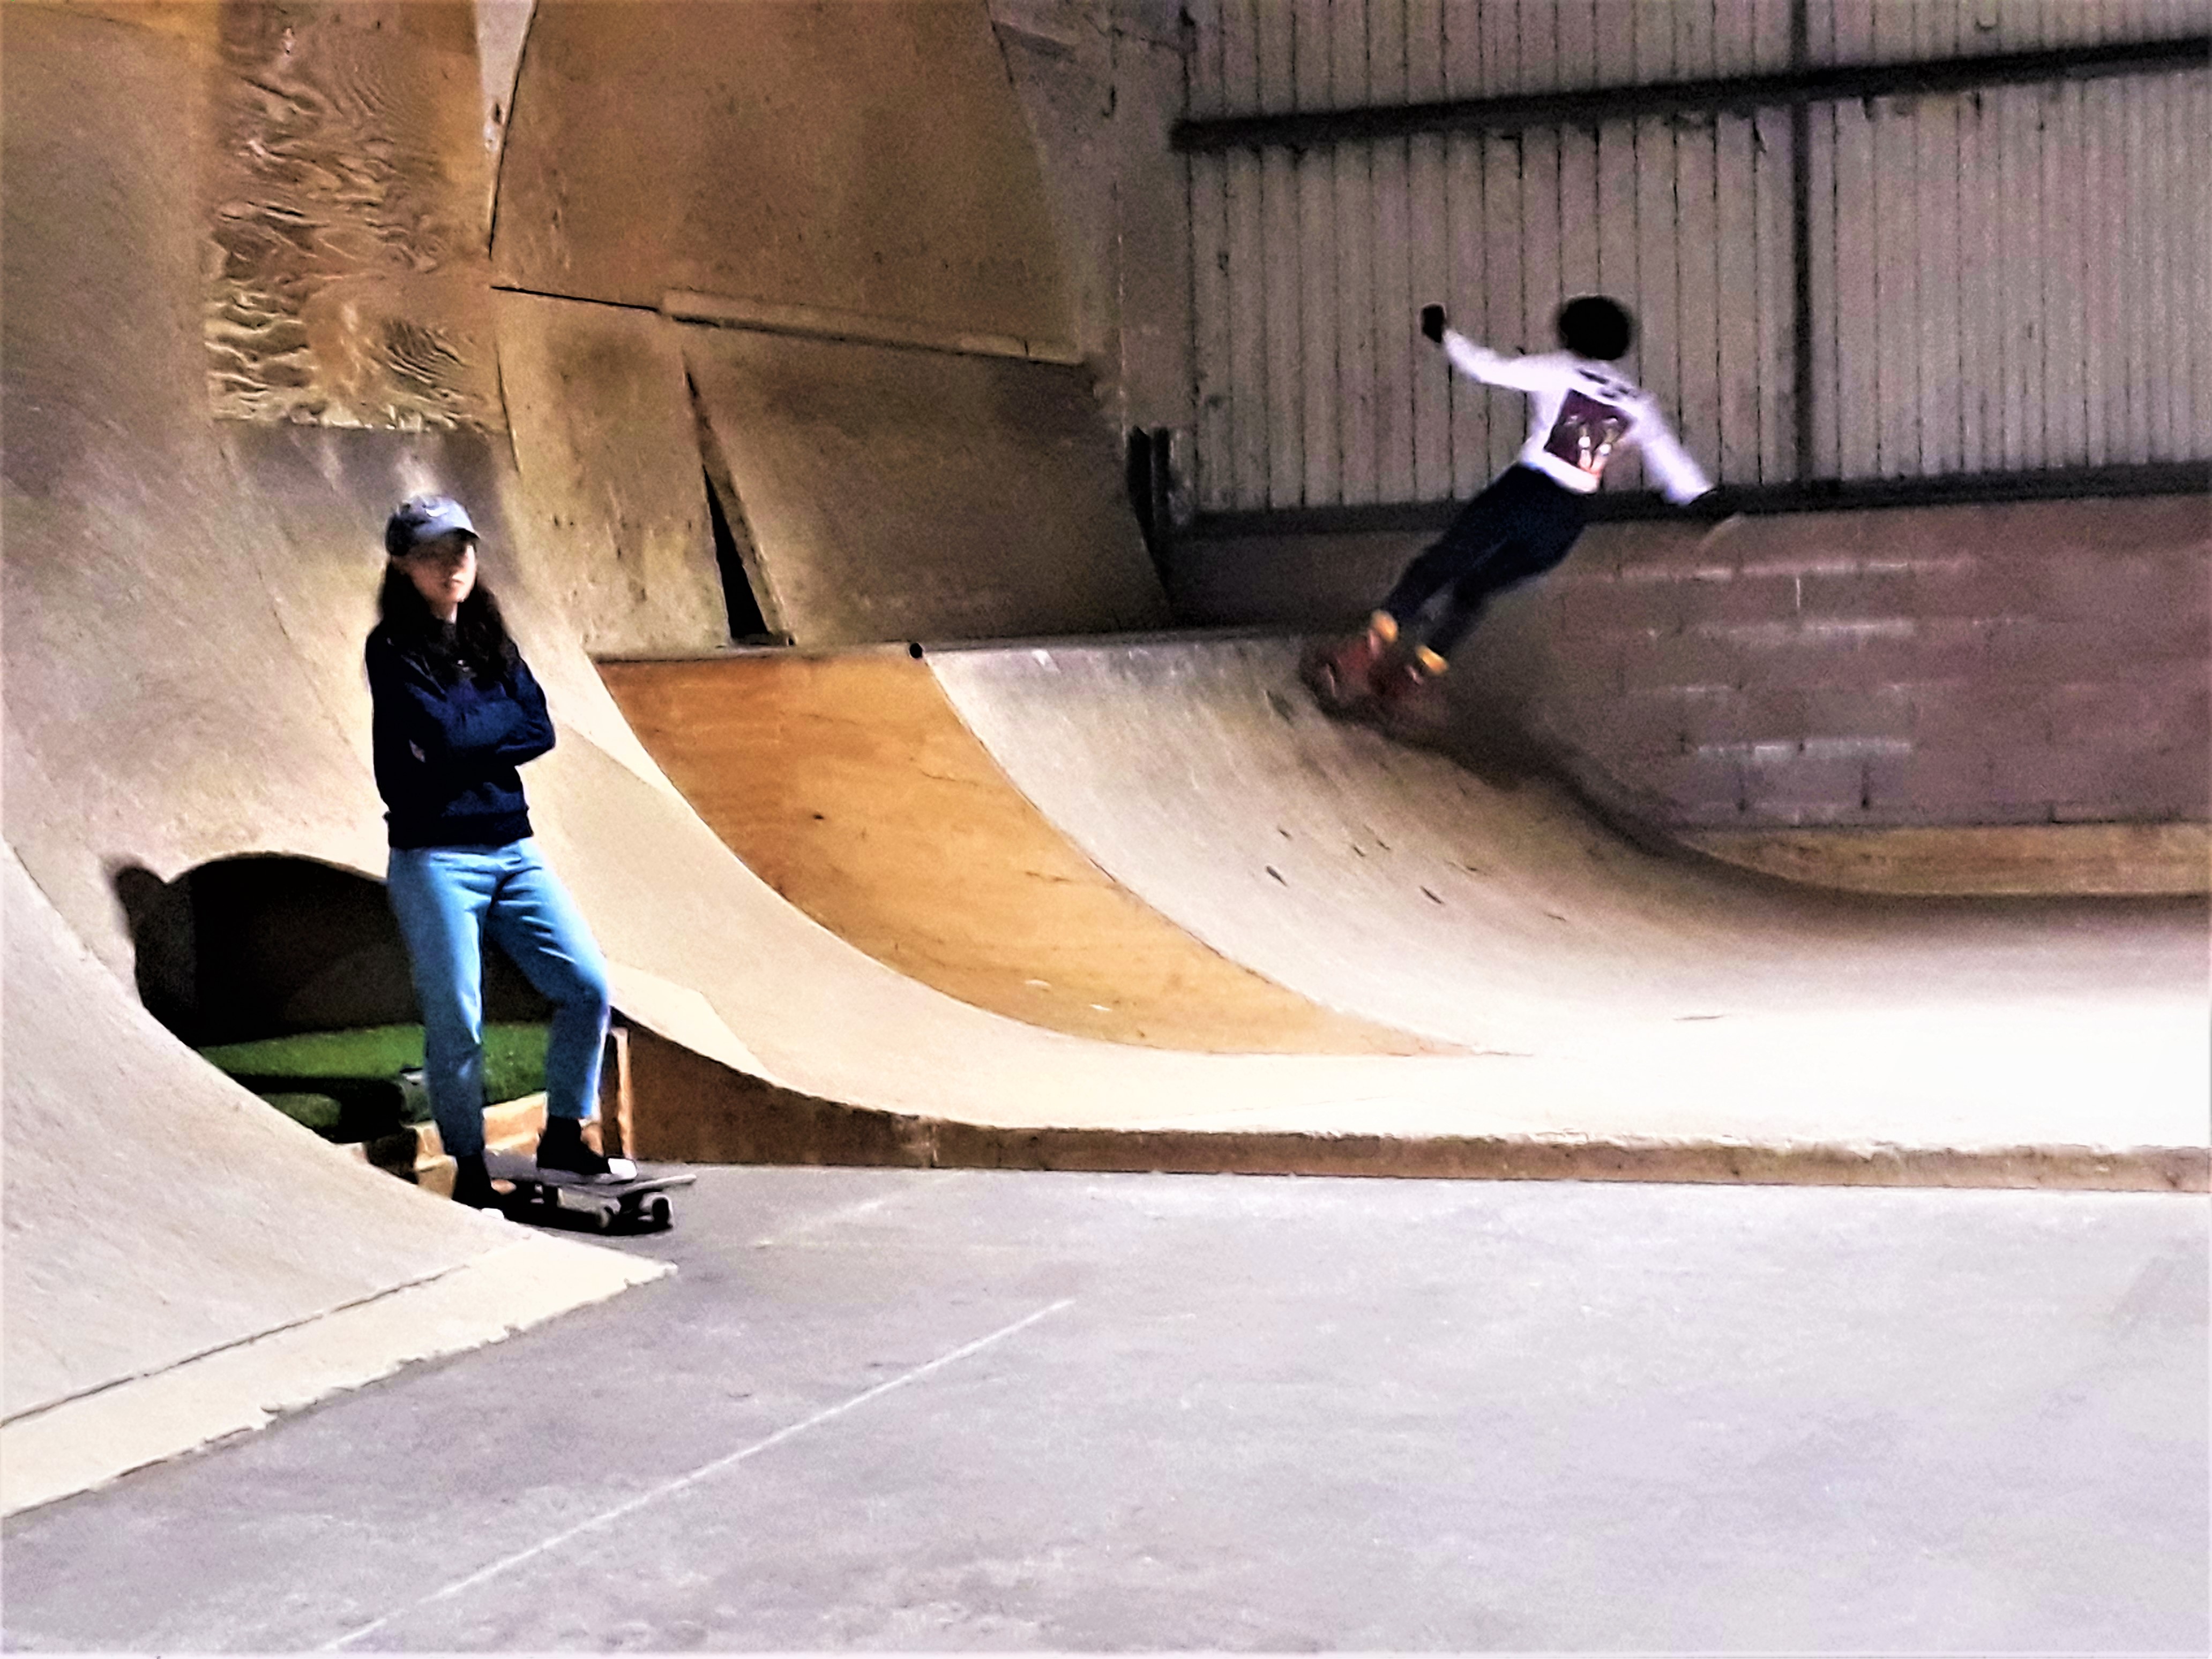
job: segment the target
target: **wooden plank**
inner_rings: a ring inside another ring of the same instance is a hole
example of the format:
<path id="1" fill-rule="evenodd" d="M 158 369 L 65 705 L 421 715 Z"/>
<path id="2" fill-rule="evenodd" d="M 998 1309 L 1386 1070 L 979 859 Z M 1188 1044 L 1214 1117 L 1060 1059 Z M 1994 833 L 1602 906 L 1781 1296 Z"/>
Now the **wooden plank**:
<path id="1" fill-rule="evenodd" d="M 1482 138 L 1485 200 L 1484 238 L 1486 283 L 1480 324 L 1467 330 L 1501 352 L 1522 349 L 1524 321 L 1521 168 L 1521 144 L 1516 136 L 1487 135 Z M 1485 471 L 1492 475 L 1510 463 L 1523 438 L 1518 409 L 1509 395 L 1492 389 L 1473 388 L 1470 394 L 1481 398 L 1487 412 L 1489 453 Z"/>
<path id="2" fill-rule="evenodd" d="M 1637 78 L 1635 52 L 1636 14 L 1638 0 L 1592 0 L 1593 84 L 1613 88 L 1634 83 Z"/>
<path id="3" fill-rule="evenodd" d="M 1759 0 L 1710 0 L 1712 10 L 1712 32 L 1715 72 L 1723 76 L 1753 74 L 1759 67 Z"/>
<path id="4" fill-rule="evenodd" d="M 1192 229 L 1194 486 L 1201 511 L 1225 511 L 1236 500 L 1229 420 L 1232 394 L 1229 321 L 1230 303 L 1225 198 L 1226 158 L 1219 154 L 1188 157 L 1189 205 Z M 1191 114 L 1200 117 L 1218 114 L 1223 107 L 1221 0 L 1195 0 L 1191 10 L 1194 25 L 1192 48 L 1186 60 L 1186 97 Z"/>
<path id="5" fill-rule="evenodd" d="M 1874 103 L 1876 383 L 1879 414 L 1879 470 L 1882 476 L 1911 476 L 1921 471 L 1918 422 L 1918 151 L 1916 116 L 1907 100 L 1875 100 Z M 1884 61 L 1907 58 L 1913 49 L 1915 15 L 1910 5 L 1876 9 L 1873 55 Z"/>
<path id="6" fill-rule="evenodd" d="M 1603 292 L 1598 250 L 1601 201 L 1598 172 L 1598 135 L 1589 129 L 1567 129 L 1559 135 L 1558 217 L 1560 227 L 1560 285 L 1564 296 Z"/>
<path id="7" fill-rule="evenodd" d="M 1447 219 L 1445 139 L 1441 134 L 1416 136 L 1408 144 L 1408 173 L 1410 231 L 1409 285 L 1413 308 L 1432 301 L 1449 306 L 1449 223 Z M 1413 495 L 1422 501 L 1448 498 L 1452 494 L 1453 463 L 1450 428 L 1451 371 L 1448 363 L 1416 334 L 1413 336 Z M 1413 102 L 1437 101 L 1445 97 L 1443 7 L 1441 0 L 1407 0 L 1407 97 Z"/>
<path id="8" fill-rule="evenodd" d="M 1836 283 L 1838 449 L 1840 476 L 1849 478 L 1877 477 L 1881 473 L 1881 425 L 1878 271 L 1883 261 L 1878 244 L 1875 125 L 1863 104 L 1851 100 L 1832 106 L 1836 129 L 1836 217 L 1834 257 Z"/>
<path id="9" fill-rule="evenodd" d="M 1759 477 L 1765 483 L 1784 482 L 1796 476 L 1796 452 L 1793 309 L 1796 292 L 1791 197 L 1791 119 L 1787 111 L 1762 111 L 1753 124 L 1753 211 L 1756 278 L 1756 360 Z"/>
<path id="10" fill-rule="evenodd" d="M 1185 8 L 1192 26 L 1190 48 L 1185 58 L 1185 92 L 1187 112 L 1193 118 L 1210 118 L 1223 113 L 1221 72 L 1221 0 L 1190 0 Z"/>
<path id="11" fill-rule="evenodd" d="M 2122 184 L 2118 209 L 2125 292 L 2119 319 L 2125 393 L 2123 402 L 2123 451 L 2128 462 L 2148 462 L 2151 454 L 2149 414 L 2152 398 L 2152 372 L 2149 359 L 2150 326 L 2155 306 L 2155 283 L 2145 209 L 2148 181 L 2142 141 L 2144 100 L 2148 82 L 2132 79 L 2114 85 L 2115 141 L 2120 153 Z"/>
<path id="12" fill-rule="evenodd" d="M 1675 209 L 1676 142 L 1673 125 L 1662 118 L 1646 118 L 1632 123 L 1636 189 L 1636 289 L 1632 307 L 1638 319 L 1639 343 L 1633 360 L 1638 381 L 1651 393 L 1669 422 L 1679 428 L 1680 413 L 1677 308 L 1678 246 Z M 1675 8 L 1645 4 L 1637 8 L 1632 43 L 1635 79 L 1640 83 L 1663 82 L 1675 77 L 1674 49 Z M 1646 481 L 1639 458 L 1632 454 L 1622 467 L 1613 469 L 1621 488 L 1641 488 Z"/>
<path id="13" fill-rule="evenodd" d="M 1295 157 L 1286 148 L 1271 147 L 1262 151 L 1261 173 L 1265 246 L 1260 276 L 1264 289 L 1267 370 L 1267 416 L 1268 453 L 1267 503 L 1278 508 L 1301 505 L 1304 488 L 1301 223 L 1301 195 Z M 1296 95 L 1294 13 L 1278 0 L 1263 0 L 1256 13 L 1260 23 L 1257 104 L 1261 112 L 1279 112 L 1292 108 Z"/>
<path id="14" fill-rule="evenodd" d="M 1455 132 L 1446 139 L 1446 198 L 1452 265 L 1447 309 L 1457 327 L 1480 334 L 1486 286 L 1482 149 L 1480 137 Z M 1490 409 L 1482 387 L 1449 373 L 1447 382 L 1450 421 L 1453 496 L 1462 500 L 1479 491 L 1487 479 Z M 1448 96 L 1477 96 L 1484 84 L 1480 17 L 1462 0 L 1445 8 L 1443 69 Z"/>
<path id="15" fill-rule="evenodd" d="M 1349 504 L 1371 503 L 1376 497 L 1374 398 L 1376 387 L 1373 292 L 1373 243 L 1368 229 L 1373 222 L 1372 143 L 1336 145 L 1333 159 L 1337 270 L 1338 422 L 1340 498 Z M 1365 103 L 1369 93 L 1365 0 L 1334 0 L 1332 5 L 1331 100 L 1341 107 Z"/>
<path id="16" fill-rule="evenodd" d="M 1523 88 L 1521 61 L 1519 0 L 1486 0 L 1477 7 L 1480 27 L 1484 88 L 1486 95 L 1502 95 L 1531 88 Z"/>
<path id="17" fill-rule="evenodd" d="M 1231 448 L 1235 503 L 1241 507 L 1261 507 L 1269 502 L 1268 366 L 1264 270 L 1266 243 L 1262 209 L 1261 156 L 1249 149 L 1229 153 L 1225 175 L 1225 214 L 1230 289 L 1231 380 Z M 1259 95 L 1259 60 L 1255 11 L 1256 0 L 1223 0 L 1223 99 L 1224 109 L 1241 112 L 1255 108 Z"/>
<path id="18" fill-rule="evenodd" d="M 1810 149 L 1809 278 L 1813 364 L 1813 465 L 1816 477 L 1844 477 L 1841 442 L 1842 392 L 1840 325 L 1849 303 L 1839 285 L 1840 231 L 1839 228 L 1838 139 L 1837 110 L 1833 104 L 1817 106 L 1810 112 L 1808 134 Z"/>
<path id="19" fill-rule="evenodd" d="M 1716 0 L 1676 0 L 1672 8 L 1674 16 L 1674 74 L 1682 79 L 1705 79 L 1717 75 L 1717 45 L 1716 36 Z"/>
<path id="20" fill-rule="evenodd" d="M 1954 95 L 1920 100 L 1912 117 L 1917 152 L 1917 409 L 1920 471 L 1929 476 L 1954 472 L 1960 469 L 1962 450 L 1960 318 L 1959 97 Z"/>
<path id="21" fill-rule="evenodd" d="M 1750 60 L 1754 73 L 1780 72 L 1790 67 L 1793 0 L 1753 0 L 1753 39 Z"/>
<path id="22" fill-rule="evenodd" d="M 1557 65 L 1554 82 L 1561 88 L 1586 88 L 1602 84 L 1597 72 L 1597 21 L 1595 0 L 1557 0 Z"/>
<path id="23" fill-rule="evenodd" d="M 1221 155 L 1190 156 L 1194 308 L 1194 354 L 1196 484 L 1200 505 L 1206 511 L 1227 510 L 1236 500 L 1231 426 L 1233 391 L 1230 324 L 1231 302 L 1225 201 L 1226 157 Z"/>
<path id="24" fill-rule="evenodd" d="M 1760 477 L 1760 410 L 1762 296 L 1759 279 L 1759 246 L 1753 123 L 1747 117 L 1722 116 L 1716 124 L 1716 251 L 1717 268 L 1716 328 L 1718 384 L 1718 449 L 1711 457 L 1722 482 L 1753 483 Z"/>
<path id="25" fill-rule="evenodd" d="M 1863 64 L 1878 60 L 1875 15 L 1881 0 L 1829 0 L 1832 11 L 1832 45 L 1826 62 L 1836 64 Z"/>
<path id="26" fill-rule="evenodd" d="M 1806 9 L 1808 22 L 1808 64 L 1824 66 L 1837 64 L 1837 33 L 1838 5 L 1844 0 L 1802 0 Z M 1786 0 L 1786 3 L 1796 3 L 1798 0 Z"/>
<path id="27" fill-rule="evenodd" d="M 1722 280 L 1717 177 L 1717 140 L 1714 119 L 1707 118 L 1676 132 L 1679 289 L 1677 306 L 1682 441 L 1705 468 L 1717 467 L 1722 452 L 1719 292 Z"/>
<path id="28" fill-rule="evenodd" d="M 2135 108 L 2139 173 L 2135 198 L 2141 214 L 2147 303 L 2143 340 L 2146 451 L 2153 459 L 2176 459 L 2172 402 L 2176 326 L 2170 284 L 2170 203 L 2166 137 L 2172 77 L 2152 76 L 2139 84 Z"/>
<path id="29" fill-rule="evenodd" d="M 2090 457 L 2094 465 L 2122 459 L 2124 447 L 2124 361 L 2119 336 L 2118 311 L 2124 303 L 2127 278 L 2113 241 L 2116 230 L 2114 204 L 2124 189 L 2112 118 L 2112 82 L 2100 81 L 2085 88 L 2082 103 L 2084 157 L 2081 232 L 2084 315 L 2083 370 Z"/>
<path id="30" fill-rule="evenodd" d="M 1462 325 L 1466 331 L 1499 350 L 1516 349 L 1521 329 L 1523 279 L 1521 225 L 1520 147 L 1516 138 L 1486 135 L 1478 140 L 1484 211 L 1481 237 L 1486 280 L 1480 314 Z M 1522 89 L 1519 0 L 1488 0 L 1477 7 L 1480 81 L 1486 95 L 1505 94 Z M 1499 392 L 1462 380 L 1456 391 L 1467 404 L 1480 410 L 1486 452 L 1479 470 L 1486 479 L 1508 465 L 1522 439 L 1515 401 Z"/>
<path id="31" fill-rule="evenodd" d="M 2162 154 L 2166 159 L 2162 220 L 2166 227 L 2168 270 L 2166 327 L 2160 356 L 2168 366 L 2167 417 L 2169 456 L 2178 459 L 2212 453 L 2212 445 L 2203 446 L 2192 414 L 2192 368 L 2206 353 L 2205 319 L 2193 280 L 2202 273 L 2202 250 L 2192 234 L 2192 211 L 2200 209 L 2205 193 L 2203 173 L 2191 161 L 2201 152 L 2203 127 L 2192 125 L 2192 84 L 2201 77 L 2184 76 L 2166 79 Z"/>
<path id="32" fill-rule="evenodd" d="M 1304 473 L 1300 498 L 1310 506 L 1341 501 L 1335 194 L 1336 161 L 1331 148 L 1302 153 L 1294 158 L 1298 194 L 1299 247 L 1300 381 L 1303 400 L 1299 421 Z M 1333 100 L 1332 41 L 1326 0 L 1297 0 L 1293 19 L 1295 93 L 1301 107 L 1329 107 Z"/>
<path id="33" fill-rule="evenodd" d="M 1958 103 L 1959 143 L 1958 203 L 1959 324 L 1958 359 L 1960 449 L 1956 466 L 1968 473 L 1986 471 L 1996 465 L 1990 445 L 2002 389 L 2003 322 L 1996 285 L 1997 258 L 1992 209 L 1996 184 L 1994 160 L 1995 107 L 1985 93 L 1962 97 Z"/>
<path id="34" fill-rule="evenodd" d="M 2081 313 L 2083 267 L 2081 97 L 2079 87 L 2052 87 L 2044 113 L 2043 142 L 2045 372 L 2046 466 L 2086 464 L 2088 451 L 2084 401 Z"/>
<path id="35" fill-rule="evenodd" d="M 1523 318 L 1519 337 L 1522 350 L 1544 353 L 1557 349 L 1555 317 L 1565 300 L 1560 181 L 1560 140 L 1556 130 L 1537 129 L 1522 134 L 1522 225 Z M 1540 75 L 1555 73 L 1555 65 L 1547 62 L 1535 69 Z"/>
<path id="36" fill-rule="evenodd" d="M 2005 110 L 2005 211 L 2003 223 L 2008 331 L 2007 349 L 2006 454 L 2008 466 L 2027 470 L 2045 466 L 2048 449 L 2045 366 L 2048 331 L 2043 230 L 2045 88 L 2026 86 L 2000 90 Z"/>
<path id="37" fill-rule="evenodd" d="M 1417 338 L 1410 277 L 1408 142 L 1399 139 L 1376 142 L 1374 160 L 1375 245 L 1374 318 L 1376 362 L 1375 425 L 1378 500 L 1398 502 L 1415 499 L 1413 460 L 1413 345 Z M 1368 0 L 1370 96 L 1379 104 L 1403 103 L 1407 95 L 1406 0 Z"/>
<path id="38" fill-rule="evenodd" d="M 2181 130 L 2188 137 L 2189 166 L 2176 170 L 2189 176 L 2184 189 L 2190 235 L 2190 281 L 2195 292 L 2187 313 L 2190 331 L 2190 456 L 2212 456 L 2212 212 L 2209 212 L 2202 167 L 2204 133 L 2212 133 L 2212 76 L 2198 73 L 2188 78 L 2188 106 Z"/>

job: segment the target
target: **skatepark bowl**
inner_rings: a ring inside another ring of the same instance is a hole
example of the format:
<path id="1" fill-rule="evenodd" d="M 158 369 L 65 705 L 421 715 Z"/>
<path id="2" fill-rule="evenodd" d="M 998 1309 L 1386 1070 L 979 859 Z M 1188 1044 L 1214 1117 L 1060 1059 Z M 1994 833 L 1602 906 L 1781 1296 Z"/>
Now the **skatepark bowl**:
<path id="1" fill-rule="evenodd" d="M 2203 891 L 1967 897 L 1846 892 L 1735 867 L 1669 836 L 1582 751 L 1463 676 L 1450 735 L 1426 748 L 1322 717 L 1297 682 L 1298 628 L 1188 625 L 1139 530 L 1121 437 L 1192 276 L 1188 246 L 1142 215 L 1186 191 L 1164 134 L 1182 107 L 1184 22 L 1175 7 L 944 0 L 799 6 L 735 0 L 12 0 L 0 9 L 4 368 L 4 1373 L 0 1472 L 11 1649 L 867 1648 L 2180 1649 L 2206 1628 L 2207 904 Z M 386 859 L 362 662 L 392 505 L 433 488 L 469 504 L 484 574 L 549 697 L 559 743 L 526 772 L 535 835 L 605 950 L 619 1025 L 624 1149 L 689 1174 L 670 1233 L 601 1241 L 446 1202 L 434 1139 L 397 1180 L 276 1112 L 193 1052 L 179 1012 L 253 950 L 288 1024 L 405 1024 L 409 986 L 375 902 Z"/>

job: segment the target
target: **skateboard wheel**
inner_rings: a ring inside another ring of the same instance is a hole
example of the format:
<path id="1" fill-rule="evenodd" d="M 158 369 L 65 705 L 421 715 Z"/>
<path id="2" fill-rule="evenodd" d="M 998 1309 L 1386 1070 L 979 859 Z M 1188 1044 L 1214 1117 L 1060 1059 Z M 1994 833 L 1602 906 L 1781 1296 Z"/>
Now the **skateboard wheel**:
<path id="1" fill-rule="evenodd" d="M 672 1206 L 665 1195 L 657 1194 L 649 1197 L 641 1206 L 641 1219 L 646 1226 L 655 1231 L 665 1230 L 672 1224 Z"/>

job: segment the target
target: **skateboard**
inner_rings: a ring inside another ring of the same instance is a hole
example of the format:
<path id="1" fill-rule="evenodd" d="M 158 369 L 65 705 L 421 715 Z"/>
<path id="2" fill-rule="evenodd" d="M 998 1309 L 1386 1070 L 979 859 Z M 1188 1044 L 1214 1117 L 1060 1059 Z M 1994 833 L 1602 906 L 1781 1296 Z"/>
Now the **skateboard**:
<path id="1" fill-rule="evenodd" d="M 486 1171 L 495 1182 L 506 1182 L 513 1189 L 501 1206 L 512 1220 L 550 1221 L 560 1215 L 575 1215 L 601 1233 L 662 1231 L 672 1225 L 673 1212 L 668 1192 L 696 1182 L 695 1173 L 644 1175 L 628 1159 L 610 1160 L 617 1172 L 626 1165 L 631 1173 L 625 1177 L 598 1179 L 539 1170 L 533 1158 L 520 1155 L 494 1152 L 486 1153 Z"/>
<path id="2" fill-rule="evenodd" d="M 1322 713 L 1334 720 L 1374 726 L 1398 742 L 1433 745 L 1443 738 L 1449 721 L 1441 687 L 1432 680 L 1411 699 L 1393 701 L 1366 690 L 1367 669 L 1363 647 L 1364 634 L 1310 643 L 1300 655 L 1299 675 Z"/>
<path id="3" fill-rule="evenodd" d="M 1347 684 L 1347 670 L 1355 668 L 1354 658 L 1364 634 L 1312 641 L 1302 651 L 1299 665 L 1300 678 L 1323 713 L 1338 719 L 1360 719 L 1371 713 L 1376 700 L 1370 692 Z"/>

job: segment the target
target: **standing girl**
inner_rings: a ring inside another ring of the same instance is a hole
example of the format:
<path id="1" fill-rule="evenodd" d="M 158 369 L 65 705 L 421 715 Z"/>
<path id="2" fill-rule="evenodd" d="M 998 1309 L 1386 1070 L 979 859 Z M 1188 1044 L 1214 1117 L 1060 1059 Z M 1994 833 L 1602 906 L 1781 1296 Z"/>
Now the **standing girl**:
<path id="1" fill-rule="evenodd" d="M 555 746 L 544 695 L 506 629 L 495 596 L 477 581 L 477 532 L 465 510 L 452 499 L 430 495 L 404 501 L 386 525 L 386 569 L 365 659 L 374 701 L 374 769 L 390 829 L 389 896 L 409 953 L 425 1028 L 426 1077 L 434 1118 L 457 1168 L 453 1198 L 482 1207 L 495 1202 L 483 1160 L 481 951 L 487 935 L 555 1006 L 546 1057 L 547 1123 L 536 1154 L 540 1168 L 587 1177 L 606 1177 L 610 1162 L 583 1141 L 580 1127 L 594 1109 L 610 1007 L 605 966 L 584 921 L 537 850 L 518 768 Z"/>

